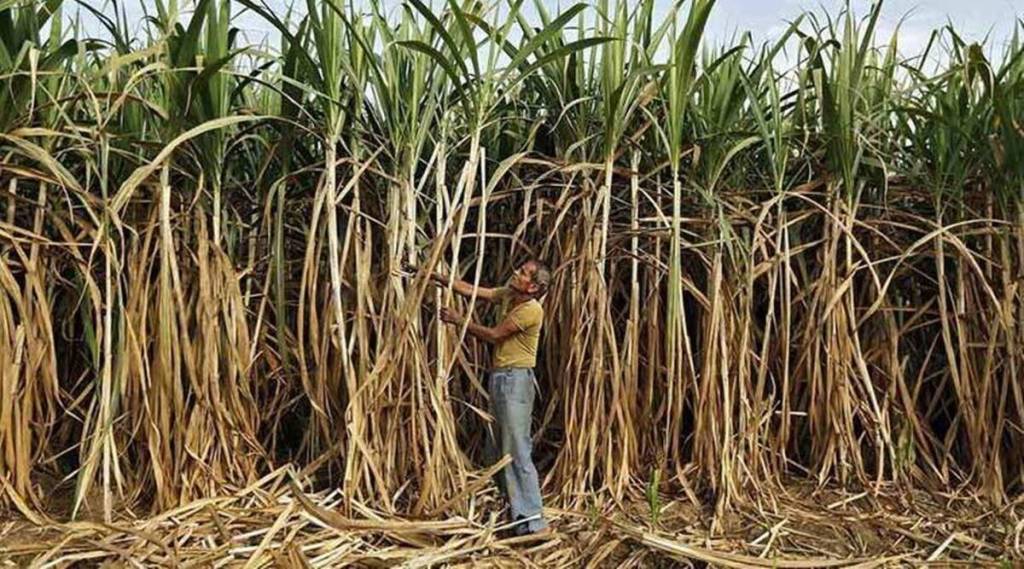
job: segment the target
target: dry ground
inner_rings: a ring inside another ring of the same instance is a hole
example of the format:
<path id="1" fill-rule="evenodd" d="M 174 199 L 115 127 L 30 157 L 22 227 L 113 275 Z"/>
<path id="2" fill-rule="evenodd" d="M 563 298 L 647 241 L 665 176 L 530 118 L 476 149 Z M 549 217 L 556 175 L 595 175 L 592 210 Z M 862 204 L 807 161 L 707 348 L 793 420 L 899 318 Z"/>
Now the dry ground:
<path id="1" fill-rule="evenodd" d="M 712 510 L 687 500 L 663 502 L 656 520 L 651 516 L 651 503 L 640 496 L 626 504 L 593 504 L 581 510 L 548 509 L 556 532 L 548 538 L 504 538 L 500 505 L 490 489 L 468 499 L 467 515 L 427 521 L 401 519 L 352 503 L 347 517 L 339 493 L 301 493 L 290 468 L 285 467 L 234 495 L 197 501 L 156 517 L 58 523 L 50 515 L 30 520 L 22 514 L 8 514 L 0 523 L 0 567 L 174 566 L 179 567 L 430 567 L 705 567 L 1015 567 L 1024 566 L 1021 542 L 1024 499 L 995 510 L 968 496 L 940 496 L 884 489 L 879 492 L 840 493 L 795 482 L 759 505 L 743 504 L 711 531 Z"/>

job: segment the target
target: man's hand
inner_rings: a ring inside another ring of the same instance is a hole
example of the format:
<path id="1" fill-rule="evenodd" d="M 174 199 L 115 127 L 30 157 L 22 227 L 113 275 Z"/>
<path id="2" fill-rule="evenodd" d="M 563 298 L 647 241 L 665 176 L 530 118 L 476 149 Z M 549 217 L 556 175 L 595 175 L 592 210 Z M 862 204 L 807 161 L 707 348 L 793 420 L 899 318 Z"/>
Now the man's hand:
<path id="1" fill-rule="evenodd" d="M 405 274 L 412 275 L 418 275 L 420 272 L 420 267 L 406 261 L 402 261 L 401 265 L 401 269 Z M 435 284 L 443 284 L 445 280 L 443 276 L 438 273 L 431 273 L 427 275 L 429 281 Z"/>
<path id="2" fill-rule="evenodd" d="M 462 320 L 462 315 L 456 311 L 450 308 L 446 307 L 440 307 L 440 318 L 443 322 L 451 324 L 460 324 Z"/>

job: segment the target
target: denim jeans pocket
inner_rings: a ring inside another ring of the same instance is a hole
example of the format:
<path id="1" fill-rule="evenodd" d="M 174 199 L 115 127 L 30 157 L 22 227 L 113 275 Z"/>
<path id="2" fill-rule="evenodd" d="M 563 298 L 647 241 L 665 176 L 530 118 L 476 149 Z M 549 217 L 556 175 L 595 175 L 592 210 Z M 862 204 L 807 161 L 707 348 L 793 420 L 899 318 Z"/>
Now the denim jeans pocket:
<path id="1" fill-rule="evenodd" d="M 489 387 L 493 398 L 512 403 L 526 404 L 532 403 L 534 395 L 534 388 L 531 370 L 525 369 L 501 369 L 491 372 L 491 383 Z"/>
<path id="2" fill-rule="evenodd" d="M 520 373 L 511 374 L 506 381 L 507 385 L 507 398 L 511 401 L 522 404 L 529 404 L 533 402 L 534 394 L 534 386 L 531 374 L 524 370 Z"/>

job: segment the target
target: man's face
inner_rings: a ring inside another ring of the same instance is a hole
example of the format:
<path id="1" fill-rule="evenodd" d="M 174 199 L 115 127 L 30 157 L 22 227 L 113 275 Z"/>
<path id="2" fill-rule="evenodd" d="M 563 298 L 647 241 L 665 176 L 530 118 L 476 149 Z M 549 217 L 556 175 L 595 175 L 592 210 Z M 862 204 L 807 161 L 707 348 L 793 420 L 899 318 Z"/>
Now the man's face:
<path id="1" fill-rule="evenodd" d="M 509 281 L 509 286 L 520 293 L 527 294 L 533 294 L 536 290 L 536 286 L 533 282 L 533 276 L 536 269 L 535 263 L 527 262 L 515 269 Z"/>

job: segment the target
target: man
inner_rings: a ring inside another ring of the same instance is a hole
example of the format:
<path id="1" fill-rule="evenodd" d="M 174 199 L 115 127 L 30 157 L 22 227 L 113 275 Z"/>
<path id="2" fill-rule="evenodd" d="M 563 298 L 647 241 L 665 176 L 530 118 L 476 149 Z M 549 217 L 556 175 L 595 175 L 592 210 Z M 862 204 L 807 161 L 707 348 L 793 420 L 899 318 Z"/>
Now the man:
<path id="1" fill-rule="evenodd" d="M 535 390 L 535 372 L 537 347 L 543 319 L 543 308 L 539 300 L 547 291 L 551 277 L 550 271 L 537 260 L 529 260 L 514 271 L 506 286 L 495 288 L 478 287 L 461 280 L 454 280 L 453 291 L 468 298 L 475 293 L 478 299 L 491 302 L 507 302 L 503 317 L 497 326 L 489 327 L 476 323 L 450 308 L 442 308 L 440 314 L 442 322 L 458 326 L 468 321 L 467 330 L 473 336 L 494 345 L 493 365 L 490 371 L 488 385 L 493 413 L 496 419 L 494 447 L 503 455 L 511 455 L 512 461 L 503 468 L 499 476 L 509 501 L 515 534 L 546 534 L 550 531 L 543 515 L 538 475 L 531 457 L 532 443 L 530 429 Z M 446 286 L 447 278 L 434 272 L 429 278 L 438 286 Z"/>

